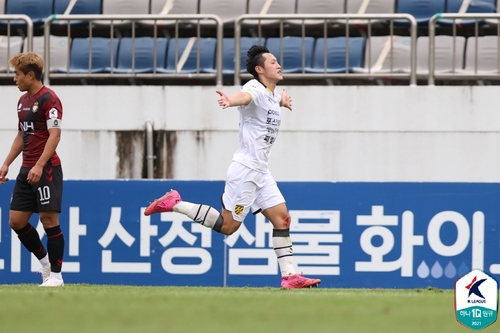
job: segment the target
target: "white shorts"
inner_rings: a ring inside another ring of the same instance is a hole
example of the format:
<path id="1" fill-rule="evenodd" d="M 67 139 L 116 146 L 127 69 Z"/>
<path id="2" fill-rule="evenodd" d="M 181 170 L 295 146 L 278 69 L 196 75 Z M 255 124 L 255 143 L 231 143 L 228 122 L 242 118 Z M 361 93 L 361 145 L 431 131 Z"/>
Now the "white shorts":
<path id="1" fill-rule="evenodd" d="M 250 210 L 255 214 L 261 211 L 285 202 L 284 198 L 270 172 L 265 173 L 259 172 L 249 168 L 237 162 L 232 162 L 228 169 L 224 192 L 222 198 L 225 209 L 231 211 L 234 219 L 242 223 Z"/>

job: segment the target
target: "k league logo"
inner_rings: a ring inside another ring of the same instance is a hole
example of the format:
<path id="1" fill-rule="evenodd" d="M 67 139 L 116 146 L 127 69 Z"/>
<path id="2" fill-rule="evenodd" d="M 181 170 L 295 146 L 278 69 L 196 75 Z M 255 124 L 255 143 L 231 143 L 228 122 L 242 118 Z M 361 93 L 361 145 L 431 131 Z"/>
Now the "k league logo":
<path id="1" fill-rule="evenodd" d="M 457 280 L 455 284 L 455 308 L 456 318 L 458 322 L 471 329 L 478 330 L 486 327 L 494 323 L 497 319 L 498 305 L 498 283 L 495 279 L 484 272 L 476 269 L 468 273 Z"/>
<path id="2" fill-rule="evenodd" d="M 469 298 L 468 302 L 471 303 L 470 297 L 472 293 L 482 299 L 476 301 L 478 302 L 477 303 L 485 303 L 485 298 L 481 293 L 479 289 L 479 287 L 483 282 L 487 280 L 488 279 L 482 279 L 478 281 L 477 280 L 477 276 L 475 276 L 471 283 L 465 287 L 469 290 Z M 476 302 L 472 301 L 472 302 L 476 303 Z"/>

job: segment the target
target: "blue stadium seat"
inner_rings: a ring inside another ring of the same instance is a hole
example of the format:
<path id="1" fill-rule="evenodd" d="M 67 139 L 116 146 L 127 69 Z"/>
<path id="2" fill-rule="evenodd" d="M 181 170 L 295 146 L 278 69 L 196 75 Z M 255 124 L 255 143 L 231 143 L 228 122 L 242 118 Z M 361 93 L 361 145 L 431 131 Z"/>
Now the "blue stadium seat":
<path id="1" fill-rule="evenodd" d="M 495 4 L 496 6 L 495 0 L 482 0 L 480 1 L 471 1 L 469 4 L 465 13 L 495 13 L 496 11 Z M 446 4 L 446 8 L 445 13 L 458 13 L 461 7 L 464 0 L 447 0 Z"/>
<path id="2" fill-rule="evenodd" d="M 234 75 L 235 69 L 235 38 L 224 38 L 223 41 L 223 75 L 229 76 Z M 253 45 L 258 44 L 259 39 L 256 37 L 241 37 L 240 42 L 240 73 L 246 73 L 245 59 L 246 59 L 248 49 Z M 216 69 L 214 68 L 213 72 L 215 73 Z"/>
<path id="3" fill-rule="evenodd" d="M 72 42 L 70 57 L 70 73 L 107 73 L 111 71 L 111 67 L 116 64 L 117 54 L 119 41 L 117 39 L 113 39 L 113 44 L 110 38 L 95 37 L 93 38 L 74 38 Z M 89 58 L 90 52 L 92 63 L 90 67 Z M 113 65 L 111 62 L 113 59 Z"/>
<path id="4" fill-rule="evenodd" d="M 471 1 L 466 8 L 462 8 L 463 0 L 447 0 L 446 4 L 445 13 L 459 13 L 461 9 L 463 13 L 496 13 L 496 5 L 495 0 L 491 0 Z M 471 26 L 475 24 L 475 20 L 455 20 L 455 24 L 462 26 Z M 453 20 L 440 20 L 437 22 L 441 25 L 445 26 L 453 24 Z M 478 22 L 481 26 L 487 22 L 484 20 L 478 20 Z"/>
<path id="5" fill-rule="evenodd" d="M 312 58 L 314 43 L 314 37 L 305 37 L 305 38 L 293 36 L 287 36 L 282 39 L 283 43 L 283 48 L 281 49 L 280 37 L 271 37 L 266 40 L 266 46 L 272 54 L 274 54 L 282 67 L 282 73 L 301 73 L 304 69 L 312 66 Z"/>
<path id="6" fill-rule="evenodd" d="M 118 73 L 153 73 L 155 69 L 164 70 L 168 43 L 168 38 L 157 38 L 156 40 L 152 37 L 139 37 L 135 38 L 135 42 L 130 37 L 125 37 L 120 40 L 117 62 L 117 67 L 113 70 Z M 132 67 L 132 58 L 134 54 L 135 49 L 135 63 Z M 156 65 L 154 62 L 155 46 L 156 48 Z"/>
<path id="7" fill-rule="evenodd" d="M 445 10 L 445 6 L 446 0 L 417 0 L 419 1 L 411 0 L 397 0 L 397 13 L 405 13 L 410 14 L 414 16 L 416 20 L 418 25 L 427 25 L 431 17 L 437 13 L 443 13 Z M 395 20 L 394 23 L 400 25 L 409 25 L 409 22 L 406 20 Z"/>
<path id="8" fill-rule="evenodd" d="M 323 38 L 318 38 L 315 45 L 313 65 L 311 68 L 306 68 L 306 73 L 346 73 L 347 47 L 348 42 L 349 62 L 347 72 L 352 73 L 354 68 L 358 68 L 363 67 L 363 58 L 365 46 L 365 38 L 361 37 L 350 37 L 347 42 L 345 37 L 333 37 L 325 39 Z M 325 65 L 325 40 L 326 42 L 326 68 Z"/>
<path id="9" fill-rule="evenodd" d="M 176 67 L 178 67 L 177 73 L 183 74 L 190 73 L 213 73 L 215 66 L 216 40 L 215 38 L 200 38 L 193 37 L 189 38 L 178 38 L 177 41 L 173 38 L 169 40 L 167 59 L 167 65 L 164 71 L 166 73 L 176 73 Z M 198 47 L 200 51 L 199 54 L 199 70 L 197 65 L 198 59 Z"/>
<path id="10" fill-rule="evenodd" d="M 6 3 L 6 7 L 5 14 L 24 14 L 30 17 L 33 22 L 34 26 L 42 26 L 46 18 L 50 16 L 53 12 L 53 2 L 50 0 L 8 0 Z M 24 26 L 25 22 L 19 21 L 14 23 L 14 25 L 19 26 Z"/>
<path id="11" fill-rule="evenodd" d="M 74 15 L 89 15 L 102 14 L 102 0 L 78 0 L 73 7 L 69 12 L 69 14 Z M 64 14 L 71 0 L 54 0 L 54 14 Z M 52 24 L 52 28 L 57 29 L 65 29 L 67 25 L 67 21 L 57 21 Z M 71 27 L 79 27 L 84 28 L 88 27 L 88 22 L 75 21 L 71 21 L 70 24 Z"/>
<path id="12" fill-rule="evenodd" d="M 488 25 L 492 27 L 498 27 L 496 26 L 500 25 L 500 19 L 487 19 L 485 20 Z M 500 0 L 497 0 L 496 9 L 495 8 L 495 13 L 499 13 L 500 15 Z"/>
<path id="13" fill-rule="evenodd" d="M 69 14 L 74 14 L 72 15 L 81 14 L 102 14 L 102 0 L 78 0 L 72 9 Z M 63 14 L 67 8 L 71 0 L 54 0 L 54 14 Z"/>

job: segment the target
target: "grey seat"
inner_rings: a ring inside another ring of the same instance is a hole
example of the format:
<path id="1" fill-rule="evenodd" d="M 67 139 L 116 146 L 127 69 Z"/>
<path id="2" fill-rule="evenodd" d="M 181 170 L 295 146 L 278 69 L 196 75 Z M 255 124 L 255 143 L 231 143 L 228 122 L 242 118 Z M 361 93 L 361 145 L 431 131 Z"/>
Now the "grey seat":
<path id="1" fill-rule="evenodd" d="M 396 7 L 396 0 L 346 0 L 346 13 L 353 14 L 391 14 L 395 13 Z M 349 22 L 358 25 L 368 25 L 368 20 L 354 20 Z M 386 23 L 386 20 L 370 20 L 370 24 L 377 24 Z"/>
<path id="2" fill-rule="evenodd" d="M 220 17 L 224 24 L 234 24 L 235 20 L 240 16 L 246 14 L 247 6 L 247 0 L 199 0 L 199 14 L 212 14 L 216 15 Z M 213 24 L 213 21 L 210 22 Z"/>
<path id="3" fill-rule="evenodd" d="M 150 9 L 150 14 L 157 15 L 179 15 L 183 14 L 187 15 L 198 14 L 198 8 L 199 0 L 151 0 Z M 161 27 L 167 27 L 175 25 L 175 21 L 171 20 L 156 20 L 158 21 L 150 20 L 144 20 L 140 22 L 145 25 L 153 25 L 155 24 Z M 187 21 L 179 21 L 180 24 L 192 23 Z"/>
<path id="4" fill-rule="evenodd" d="M 477 38 L 477 43 L 475 37 L 470 37 L 467 39 L 467 43 L 465 55 L 465 74 L 471 74 L 477 73 L 480 74 L 493 74 L 500 73 L 500 56 L 498 52 L 498 36 L 485 36 Z M 476 55 L 476 43 L 477 45 L 477 58 Z"/>
<path id="5" fill-rule="evenodd" d="M 71 41 L 68 37 L 56 36 L 51 35 L 49 40 L 50 50 L 49 55 L 49 59 L 43 59 L 47 62 L 50 62 L 49 72 L 57 72 L 66 71 L 69 67 L 69 56 Z M 45 43 L 44 42 L 44 36 L 34 36 L 33 39 L 33 52 L 44 56 Z M 27 39 L 24 42 L 24 49 L 22 50 L 27 50 Z"/>
<path id="6" fill-rule="evenodd" d="M 198 14 L 198 0 L 151 0 L 151 9 L 150 13 L 153 14 Z"/>
<path id="7" fill-rule="evenodd" d="M 297 14 L 341 14 L 345 13 L 344 0 L 297 0 Z M 314 20 L 310 19 L 308 20 L 304 20 L 304 24 L 309 27 L 319 27 L 324 25 L 325 20 Z M 296 25 L 302 25 L 302 20 L 290 20 L 286 22 Z M 326 22 L 327 24 L 336 22 L 339 20 L 331 20 Z"/>
<path id="8" fill-rule="evenodd" d="M 461 71 L 463 68 L 465 44 L 466 40 L 464 36 L 456 36 L 455 38 L 452 36 L 441 35 L 439 36 L 435 36 L 434 51 L 434 73 L 451 73 Z M 429 37 L 425 36 L 422 36 L 417 38 L 417 75 L 423 75 L 427 76 L 429 73 Z"/>
<path id="9" fill-rule="evenodd" d="M 295 8 L 295 0 L 248 0 L 248 14 L 292 14 L 296 13 Z M 259 25 L 263 27 L 268 28 L 274 27 L 279 25 L 279 20 L 269 20 L 258 21 L 260 20 L 247 20 L 243 22 L 243 25 L 247 27 L 255 27 Z"/>
<path id="10" fill-rule="evenodd" d="M 125 0 L 102 0 L 102 14 L 106 15 L 107 14 L 149 14 L 149 1 Z"/>
<path id="11" fill-rule="evenodd" d="M 346 0 L 346 13 L 369 14 L 391 14 L 395 12 L 396 4 L 396 0 Z"/>
<path id="12" fill-rule="evenodd" d="M 295 13 L 295 0 L 248 0 L 248 12 L 251 14 L 290 14 Z"/>
<path id="13" fill-rule="evenodd" d="M 12 57 L 22 51 L 23 41 L 22 37 L 16 36 L 10 36 L 10 38 L 7 36 L 0 36 L 0 73 L 5 73 L 9 70 L 11 72 L 10 68 L 9 61 Z"/>
<path id="14" fill-rule="evenodd" d="M 149 4 L 147 1 L 127 0 L 102 0 L 102 15 L 111 15 L 149 14 Z M 98 20 L 94 22 L 95 26 L 100 27 L 105 27 L 110 26 L 113 22 L 113 27 L 122 28 L 128 27 L 132 25 L 131 21 L 116 20 L 112 21 L 108 20 Z M 138 22 L 134 23 L 137 25 Z"/>
<path id="15" fill-rule="evenodd" d="M 411 73 L 411 37 L 403 36 L 377 36 L 373 36 L 367 40 L 366 43 L 364 64 L 365 64 L 363 68 L 355 68 L 353 72 L 366 73 Z"/>

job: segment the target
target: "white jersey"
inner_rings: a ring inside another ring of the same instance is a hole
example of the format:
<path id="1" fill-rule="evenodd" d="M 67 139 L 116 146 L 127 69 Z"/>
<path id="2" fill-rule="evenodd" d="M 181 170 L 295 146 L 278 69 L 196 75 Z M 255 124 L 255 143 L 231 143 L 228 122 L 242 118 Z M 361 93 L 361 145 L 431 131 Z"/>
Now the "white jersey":
<path id="1" fill-rule="evenodd" d="M 257 80 L 252 79 L 242 87 L 241 92 L 246 92 L 252 95 L 252 101 L 247 105 L 237 107 L 240 113 L 239 134 L 239 146 L 233 157 L 233 161 L 240 163 L 254 170 L 261 172 L 267 172 L 268 168 L 268 164 L 271 148 L 277 137 L 281 121 L 280 108 L 281 95 L 276 92 L 272 92 Z"/>

